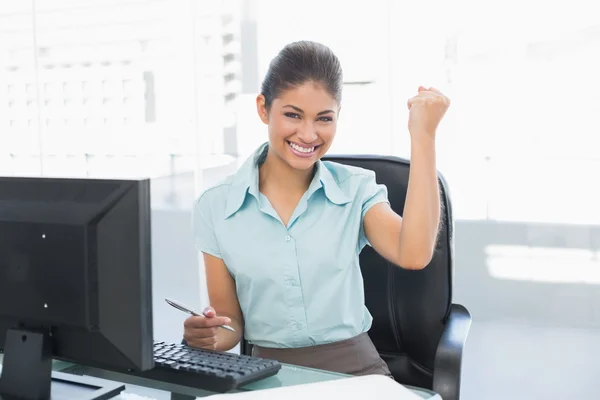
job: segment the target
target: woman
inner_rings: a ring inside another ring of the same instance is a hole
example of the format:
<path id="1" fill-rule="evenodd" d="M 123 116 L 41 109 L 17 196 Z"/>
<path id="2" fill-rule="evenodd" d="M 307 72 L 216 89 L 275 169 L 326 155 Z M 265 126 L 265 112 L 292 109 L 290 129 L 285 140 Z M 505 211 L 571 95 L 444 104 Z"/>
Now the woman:
<path id="1" fill-rule="evenodd" d="M 342 71 L 339 61 L 329 48 L 317 43 L 304 41 L 288 44 L 272 61 L 256 101 L 258 114 L 268 128 L 269 140 L 257 150 L 235 174 L 200 196 L 194 208 L 194 225 L 197 248 L 203 253 L 211 307 L 204 310 L 206 317 L 191 317 L 184 322 L 184 338 L 189 346 L 224 351 L 235 347 L 244 335 L 254 346 L 254 355 L 283 362 L 356 375 L 391 374 L 367 335 L 373 319 L 365 306 L 363 285 L 358 254 L 367 243 L 389 261 L 403 268 L 422 269 L 428 264 L 434 251 L 440 216 L 435 154 L 435 136 L 437 127 L 449 105 L 449 100 L 436 89 L 420 87 L 416 96 L 408 101 L 411 142 L 411 167 L 403 219 L 390 208 L 385 187 L 377 184 L 372 171 L 320 160 L 332 144 L 341 108 Z M 222 324 L 230 324 L 236 332 L 218 328 Z"/>

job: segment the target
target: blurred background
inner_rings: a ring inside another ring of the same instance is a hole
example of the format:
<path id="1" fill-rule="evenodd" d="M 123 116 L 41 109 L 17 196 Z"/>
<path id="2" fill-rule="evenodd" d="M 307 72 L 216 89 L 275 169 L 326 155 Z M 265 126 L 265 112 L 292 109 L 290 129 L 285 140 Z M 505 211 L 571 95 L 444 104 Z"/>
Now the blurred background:
<path id="1" fill-rule="evenodd" d="M 0 174 L 5 176 L 152 177 L 154 318 L 156 340 L 180 341 L 184 316 L 162 301 L 167 295 L 200 309 L 207 304 L 203 266 L 194 249 L 191 231 L 191 207 L 203 189 L 230 174 L 268 136 L 255 111 L 254 101 L 270 61 L 283 46 L 293 40 L 315 40 L 330 46 L 342 61 L 345 76 L 343 106 L 337 138 L 330 153 L 368 153 L 409 157 L 406 101 L 422 85 L 439 87 L 453 102 L 438 134 L 438 167 L 448 181 L 454 206 L 456 251 L 454 302 L 463 303 L 473 314 L 474 324 L 466 346 L 463 385 L 463 399 L 596 398 L 600 368 L 600 199 L 597 176 L 600 171 L 600 16 L 593 2 L 580 0 L 512 0 L 497 2 L 468 0 L 419 2 L 394 0 L 346 1 L 188 0 L 0 0 Z"/>

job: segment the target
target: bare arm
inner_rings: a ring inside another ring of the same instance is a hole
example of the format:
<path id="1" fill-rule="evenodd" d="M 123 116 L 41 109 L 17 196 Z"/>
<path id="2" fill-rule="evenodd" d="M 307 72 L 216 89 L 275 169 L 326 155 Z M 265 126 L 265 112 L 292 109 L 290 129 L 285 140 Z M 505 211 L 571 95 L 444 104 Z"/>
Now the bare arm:
<path id="1" fill-rule="evenodd" d="M 240 341 L 242 337 L 243 327 L 243 317 L 237 296 L 235 282 L 228 270 L 222 259 L 203 253 L 206 273 L 209 300 L 211 305 L 219 316 L 225 316 L 231 318 L 231 327 L 236 330 L 233 332 L 223 329 L 218 329 L 218 337 L 217 350 L 224 351 L 229 350 L 237 345 Z"/>
<path id="2" fill-rule="evenodd" d="M 364 218 L 364 227 L 367 238 L 373 247 L 378 253 L 391 262 L 406 269 L 422 269 L 431 261 L 438 234 L 440 217 L 440 202 L 435 157 L 435 143 L 426 141 L 420 142 L 413 141 L 411 152 L 411 165 L 403 218 L 396 214 L 387 203 L 379 203 L 372 207 L 366 214 Z"/>
<path id="3" fill-rule="evenodd" d="M 419 87 L 418 94 L 408 101 L 409 115 L 409 129 L 411 136 L 411 161 L 407 194 L 402 218 L 393 211 L 388 204 L 377 204 L 366 213 L 363 223 L 367 238 L 377 252 L 390 261 L 407 269 L 422 269 L 431 261 L 435 247 L 440 223 L 440 200 L 436 164 L 435 137 L 438 125 L 451 103 L 438 89 Z"/>
<path id="4" fill-rule="evenodd" d="M 213 328 L 216 335 L 216 343 L 205 343 L 200 341 L 209 339 L 192 339 L 191 343 L 184 337 L 190 346 L 207 348 L 208 347 L 218 351 L 228 351 L 237 345 L 241 340 L 243 333 L 243 318 L 236 292 L 235 282 L 228 270 L 222 259 L 205 253 L 203 253 L 207 282 L 210 305 L 216 312 L 216 317 L 226 317 L 230 319 L 230 326 L 236 331 L 234 332 L 220 328 Z M 185 323 L 186 331 L 189 331 L 190 338 L 196 338 L 193 332 L 194 327 L 198 325 L 200 317 L 190 317 Z M 196 344 L 193 340 L 199 340 Z"/>

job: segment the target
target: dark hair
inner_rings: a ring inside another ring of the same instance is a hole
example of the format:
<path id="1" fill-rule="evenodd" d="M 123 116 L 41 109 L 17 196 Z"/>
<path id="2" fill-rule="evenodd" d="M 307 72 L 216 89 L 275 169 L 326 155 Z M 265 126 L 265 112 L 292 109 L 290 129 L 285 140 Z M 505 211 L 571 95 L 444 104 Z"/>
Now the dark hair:
<path id="1" fill-rule="evenodd" d="M 261 88 L 261 93 L 265 98 L 266 109 L 270 109 L 273 100 L 279 96 L 284 91 L 301 85 L 308 82 L 314 82 L 322 85 L 335 99 L 341 105 L 343 79 L 341 65 L 337 57 L 330 48 L 322 44 L 310 41 L 298 41 L 286 45 L 271 62 Z"/>

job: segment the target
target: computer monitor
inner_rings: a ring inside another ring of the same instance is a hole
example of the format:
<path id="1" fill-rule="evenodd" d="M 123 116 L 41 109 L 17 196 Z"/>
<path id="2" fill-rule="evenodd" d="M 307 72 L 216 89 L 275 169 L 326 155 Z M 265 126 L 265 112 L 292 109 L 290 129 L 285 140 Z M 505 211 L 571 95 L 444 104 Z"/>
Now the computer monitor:
<path id="1" fill-rule="evenodd" d="M 18 397 L 28 399 L 50 399 L 51 387 L 65 387 L 66 380 L 78 387 L 87 384 L 79 377 L 63 373 L 51 386 L 51 366 L 52 358 L 105 369 L 142 371 L 154 368 L 152 326 L 150 192 L 150 182 L 145 180 L 58 179 L 52 178 L 4 178 L 0 179 L 0 347 L 4 352 L 0 389 L 0 398 Z M 107 398 L 105 388 L 97 390 L 98 398 Z M 88 393 L 84 399 L 97 398 Z"/>

